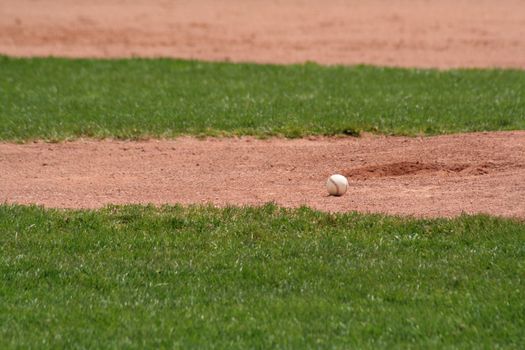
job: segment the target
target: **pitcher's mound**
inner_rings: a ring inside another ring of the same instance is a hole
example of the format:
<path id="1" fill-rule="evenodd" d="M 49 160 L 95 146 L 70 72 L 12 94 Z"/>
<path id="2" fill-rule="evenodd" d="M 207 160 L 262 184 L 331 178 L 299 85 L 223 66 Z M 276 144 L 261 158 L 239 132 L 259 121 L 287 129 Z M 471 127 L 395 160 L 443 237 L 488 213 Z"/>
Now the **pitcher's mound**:
<path id="1" fill-rule="evenodd" d="M 525 131 L 516 132 L 486 133 L 419 138 L 388 137 L 336 138 L 317 138 L 313 140 L 289 140 L 281 139 L 257 140 L 249 138 L 197 140 L 189 137 L 171 141 L 126 142 L 122 141 L 82 141 L 54 144 L 39 143 L 22 145 L 0 144 L 0 193 L 3 203 L 36 203 L 52 207 L 93 208 L 112 203 L 116 204 L 139 203 L 170 204 L 212 203 L 218 205 L 258 205 L 272 201 L 285 206 L 306 205 L 326 211 L 358 211 L 423 216 L 453 216 L 463 213 L 484 213 L 525 218 Z M 324 184 L 328 175 L 341 172 L 351 180 L 348 192 L 340 198 L 327 196 Z"/>

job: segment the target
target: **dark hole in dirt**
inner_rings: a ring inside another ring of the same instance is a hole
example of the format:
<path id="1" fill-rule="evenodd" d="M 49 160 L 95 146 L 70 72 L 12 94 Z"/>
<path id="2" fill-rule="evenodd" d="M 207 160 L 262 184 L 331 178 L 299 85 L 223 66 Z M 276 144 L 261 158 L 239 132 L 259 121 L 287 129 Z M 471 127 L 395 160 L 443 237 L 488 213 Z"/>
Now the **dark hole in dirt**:
<path id="1" fill-rule="evenodd" d="M 342 174 L 350 178 L 358 180 L 364 180 L 372 178 L 389 177 L 394 177 L 412 175 L 427 174 L 431 173 L 471 175 L 482 175 L 486 174 L 491 170 L 499 166 L 491 162 L 480 164 L 460 164 L 456 163 L 452 164 L 415 162 L 404 161 L 385 164 L 380 164 L 342 170 Z"/>

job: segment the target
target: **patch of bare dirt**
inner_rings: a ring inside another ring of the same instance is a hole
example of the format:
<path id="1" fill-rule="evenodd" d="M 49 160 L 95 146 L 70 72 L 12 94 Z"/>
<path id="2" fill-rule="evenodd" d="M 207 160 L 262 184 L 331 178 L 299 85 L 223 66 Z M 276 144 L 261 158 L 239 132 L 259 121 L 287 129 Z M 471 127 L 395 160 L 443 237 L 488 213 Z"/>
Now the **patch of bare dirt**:
<path id="1" fill-rule="evenodd" d="M 141 142 L 85 140 L 55 144 L 38 142 L 31 144 L 0 144 L 0 201 L 9 203 L 40 204 L 50 207 L 95 208 L 108 204 L 145 203 L 161 204 L 170 203 L 211 203 L 217 205 L 257 205 L 272 201 L 284 206 L 296 207 L 304 204 L 325 211 L 359 211 L 430 217 L 458 215 L 462 213 L 486 213 L 503 216 L 525 218 L 525 131 L 516 132 L 484 133 L 417 138 L 366 136 L 359 138 L 315 138 L 296 140 L 277 139 L 259 140 L 250 138 L 201 140 L 185 138 L 169 141 L 154 140 Z M 328 197 L 325 187 L 326 178 L 333 173 L 343 173 L 349 177 L 350 189 L 343 197 Z"/>
<path id="2" fill-rule="evenodd" d="M 525 68 L 525 2 L 521 0 L 443 0 L 439 1 L 417 0 L 205 0 L 136 0 L 132 1 L 110 0 L 75 1 L 71 0 L 1 0 L 0 5 L 0 53 L 19 56 L 118 57 L 139 56 L 282 63 L 314 61 L 324 64 L 369 64 L 418 67 L 508 67 Z"/>

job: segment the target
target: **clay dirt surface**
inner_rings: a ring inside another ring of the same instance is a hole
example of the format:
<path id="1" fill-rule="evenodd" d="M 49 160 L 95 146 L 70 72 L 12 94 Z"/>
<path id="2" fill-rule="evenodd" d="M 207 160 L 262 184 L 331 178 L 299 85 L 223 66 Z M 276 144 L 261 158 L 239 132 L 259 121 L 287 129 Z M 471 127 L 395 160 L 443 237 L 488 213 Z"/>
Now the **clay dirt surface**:
<path id="1" fill-rule="evenodd" d="M 60 143 L 0 144 L 0 201 L 10 203 L 41 204 L 47 207 L 82 208 L 97 208 L 108 204 L 149 203 L 158 204 L 175 204 L 210 203 L 214 205 L 260 205 L 271 201 L 290 208 L 305 205 L 326 211 L 341 212 L 348 211 L 375 212 L 423 217 L 456 216 L 462 213 L 488 213 L 499 216 L 525 218 L 525 131 L 514 132 L 480 133 L 420 138 L 366 136 L 358 138 L 316 138 L 290 140 L 282 139 L 257 140 L 252 138 L 151 140 L 141 142 L 84 140 Z M 349 177 L 350 190 L 342 197 L 327 196 L 325 181 L 332 173 L 341 173 Z"/>
<path id="2" fill-rule="evenodd" d="M 123 0 L 1 0 L 0 5 L 0 53 L 18 56 L 117 57 L 144 56 L 276 63 L 291 63 L 314 61 L 323 64 L 368 64 L 415 67 L 504 67 L 525 68 L 525 0 L 296 0 Z"/>

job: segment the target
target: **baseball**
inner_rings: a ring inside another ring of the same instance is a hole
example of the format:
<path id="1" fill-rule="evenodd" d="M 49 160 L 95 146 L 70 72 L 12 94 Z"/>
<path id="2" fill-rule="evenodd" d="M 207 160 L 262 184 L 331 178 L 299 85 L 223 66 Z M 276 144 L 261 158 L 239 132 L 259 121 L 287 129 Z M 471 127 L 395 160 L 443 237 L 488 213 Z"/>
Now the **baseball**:
<path id="1" fill-rule="evenodd" d="M 346 177 L 342 175 L 338 174 L 333 174 L 335 175 L 330 176 L 327 181 L 326 183 L 326 187 L 329 194 L 335 196 L 340 196 L 344 194 L 347 190 L 348 186 L 348 181 Z"/>

